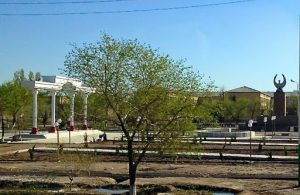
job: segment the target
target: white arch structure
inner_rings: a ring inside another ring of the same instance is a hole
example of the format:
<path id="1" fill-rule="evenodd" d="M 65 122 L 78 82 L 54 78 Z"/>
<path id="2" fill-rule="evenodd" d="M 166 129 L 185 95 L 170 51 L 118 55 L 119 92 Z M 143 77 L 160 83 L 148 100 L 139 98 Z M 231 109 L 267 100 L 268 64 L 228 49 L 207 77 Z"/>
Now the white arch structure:
<path id="1" fill-rule="evenodd" d="M 84 114 L 83 129 L 87 131 L 87 103 L 88 95 L 95 92 L 96 89 L 82 86 L 82 82 L 80 80 L 76 79 L 59 76 L 42 76 L 42 81 L 32 81 L 26 80 L 22 81 L 22 87 L 28 88 L 32 90 L 33 98 L 33 121 L 32 134 L 37 134 L 39 130 L 38 131 L 37 118 L 37 105 L 38 97 L 37 99 L 38 91 L 41 89 L 49 91 L 51 95 L 51 128 L 50 132 L 56 132 L 56 127 L 55 123 L 56 119 L 55 117 L 56 97 L 57 92 L 62 91 L 68 95 L 70 99 L 70 126 L 69 130 L 72 131 L 74 130 L 74 99 L 77 92 L 79 91 L 83 92 Z"/>

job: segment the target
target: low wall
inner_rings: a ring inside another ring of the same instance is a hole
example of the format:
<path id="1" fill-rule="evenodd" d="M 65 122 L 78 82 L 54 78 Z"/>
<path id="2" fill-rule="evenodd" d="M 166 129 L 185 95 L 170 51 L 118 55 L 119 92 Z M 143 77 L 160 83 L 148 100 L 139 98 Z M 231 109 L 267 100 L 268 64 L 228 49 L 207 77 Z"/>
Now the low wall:
<path id="1" fill-rule="evenodd" d="M 238 138 L 245 137 L 250 137 L 250 132 L 252 137 L 255 137 L 255 132 L 253 131 L 232 132 L 226 131 L 214 131 L 202 130 L 197 132 L 198 137 L 212 137 L 217 138 L 234 137 Z"/>
<path id="2" fill-rule="evenodd" d="M 268 117 L 267 118 L 266 127 L 268 132 L 269 131 L 273 129 L 276 131 L 289 131 L 291 126 L 292 128 L 293 126 L 294 131 L 298 131 L 298 127 L 297 129 L 298 123 L 298 119 L 296 115 L 290 115 L 286 116 L 276 116 L 276 120 L 274 122 L 272 121 L 270 116 Z M 258 131 L 260 129 L 264 130 L 265 126 L 264 121 L 263 123 L 264 116 L 261 116 L 257 117 L 257 126 Z"/>
<path id="3" fill-rule="evenodd" d="M 47 132 L 39 134 L 23 134 L 17 135 L 18 140 L 22 142 L 43 143 L 57 143 L 57 137 L 59 137 L 59 143 L 83 143 L 85 134 L 87 135 L 87 140 L 88 142 L 95 141 L 100 138 L 98 136 L 103 134 L 103 132 L 99 130 L 77 130 L 73 131 L 61 131 L 53 133 L 49 133 Z"/>

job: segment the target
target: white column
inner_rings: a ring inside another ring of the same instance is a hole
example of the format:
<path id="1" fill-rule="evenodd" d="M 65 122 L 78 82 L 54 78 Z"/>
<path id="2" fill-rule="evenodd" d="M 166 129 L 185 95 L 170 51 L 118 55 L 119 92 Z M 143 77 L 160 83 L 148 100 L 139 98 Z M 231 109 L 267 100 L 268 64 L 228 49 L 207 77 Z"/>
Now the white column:
<path id="1" fill-rule="evenodd" d="M 84 109 L 84 117 L 83 126 L 83 130 L 87 130 L 88 129 L 87 120 L 87 105 L 88 93 L 86 93 L 86 95 L 85 93 L 83 97 Z"/>
<path id="2" fill-rule="evenodd" d="M 56 91 L 50 91 L 51 97 L 51 128 L 50 132 L 54 133 L 56 130 L 55 121 L 56 119 L 55 115 L 56 99 Z"/>
<path id="3" fill-rule="evenodd" d="M 38 114 L 37 108 L 38 104 L 37 106 L 37 101 L 38 89 L 36 89 L 34 88 L 32 92 L 33 96 L 33 123 L 32 132 L 30 133 L 35 134 L 39 133 L 38 132 L 37 117 L 37 112 Z"/>
<path id="4" fill-rule="evenodd" d="M 70 129 L 68 130 L 73 131 L 74 129 L 74 105 L 75 93 L 71 93 L 70 96 Z"/>

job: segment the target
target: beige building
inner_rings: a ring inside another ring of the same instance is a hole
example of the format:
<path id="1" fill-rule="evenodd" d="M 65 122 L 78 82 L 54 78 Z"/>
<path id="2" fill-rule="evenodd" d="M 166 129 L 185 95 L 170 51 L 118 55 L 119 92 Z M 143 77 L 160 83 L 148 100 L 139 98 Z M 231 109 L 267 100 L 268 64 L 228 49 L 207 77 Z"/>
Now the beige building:
<path id="1" fill-rule="evenodd" d="M 273 109 L 273 100 L 274 92 L 262 92 L 252 88 L 245 86 L 237 88 L 225 92 L 225 96 L 233 100 L 236 100 L 237 98 L 241 98 L 241 97 L 249 99 L 252 101 L 259 101 L 260 103 L 260 109 L 263 110 L 269 109 Z M 296 104 L 297 102 L 297 91 L 292 91 L 294 92 L 285 92 L 286 96 L 286 102 L 288 115 L 296 115 L 295 111 L 289 111 L 288 109 L 292 104 Z"/>
<path id="2" fill-rule="evenodd" d="M 227 97 L 235 101 L 239 98 L 243 98 L 248 99 L 252 101 L 256 101 L 260 102 L 260 108 L 261 110 L 265 110 L 273 107 L 271 105 L 272 98 L 269 94 L 256 90 L 246 86 L 244 86 L 242 87 L 236 88 L 225 92 L 225 97 Z"/>

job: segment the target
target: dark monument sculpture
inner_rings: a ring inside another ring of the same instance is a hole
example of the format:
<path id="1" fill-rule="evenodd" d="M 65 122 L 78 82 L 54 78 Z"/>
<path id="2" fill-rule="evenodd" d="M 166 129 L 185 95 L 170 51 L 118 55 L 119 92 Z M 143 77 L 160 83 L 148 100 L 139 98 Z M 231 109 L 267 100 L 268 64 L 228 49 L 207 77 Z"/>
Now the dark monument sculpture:
<path id="1" fill-rule="evenodd" d="M 277 89 L 274 93 L 273 102 L 273 111 L 272 116 L 268 116 L 267 120 L 266 121 L 268 122 L 264 122 L 264 120 L 265 116 L 258 116 L 257 119 L 257 128 L 263 129 L 267 130 L 267 132 L 272 130 L 272 132 L 279 131 L 286 131 L 297 130 L 298 123 L 298 119 L 297 115 L 288 115 L 286 111 L 286 95 L 283 89 L 285 86 L 287 81 L 286 80 L 285 76 L 282 74 L 283 79 L 282 83 L 280 80 L 276 81 L 277 75 L 277 73 L 272 81 Z"/>
<path id="2" fill-rule="evenodd" d="M 275 93 L 274 94 L 274 98 L 273 107 L 274 115 L 277 116 L 286 116 L 286 95 L 284 91 L 283 93 L 283 88 L 285 87 L 286 83 L 286 79 L 284 75 L 282 73 L 283 78 L 283 82 L 280 82 L 280 79 L 277 83 L 276 80 L 277 74 L 276 74 L 273 80 L 273 82 L 275 86 L 277 89 Z"/>

